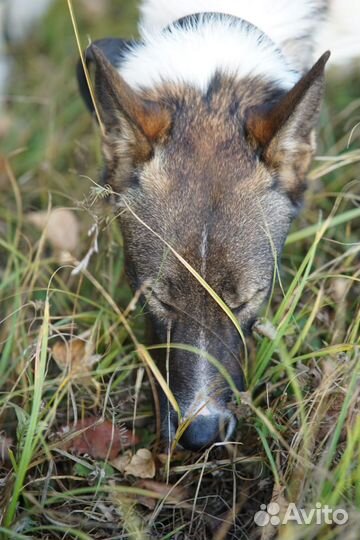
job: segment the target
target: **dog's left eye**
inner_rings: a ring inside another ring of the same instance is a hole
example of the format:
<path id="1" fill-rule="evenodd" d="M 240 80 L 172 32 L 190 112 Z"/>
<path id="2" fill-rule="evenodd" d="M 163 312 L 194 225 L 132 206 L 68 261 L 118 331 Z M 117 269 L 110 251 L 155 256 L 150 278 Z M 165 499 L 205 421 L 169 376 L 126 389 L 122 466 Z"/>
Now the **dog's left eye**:
<path id="1" fill-rule="evenodd" d="M 177 312 L 176 311 L 175 307 L 172 305 L 161 299 L 152 291 L 151 293 L 151 297 L 166 311 L 173 313 Z"/>
<path id="2" fill-rule="evenodd" d="M 267 291 L 268 290 L 267 286 L 262 288 L 258 289 L 248 300 L 244 301 L 239 304 L 235 306 L 230 306 L 232 310 L 235 314 L 238 314 L 246 308 L 249 304 L 258 300 L 262 299 L 264 295 Z"/>
<path id="3" fill-rule="evenodd" d="M 244 302 L 235 307 L 233 307 L 231 308 L 233 312 L 235 312 L 237 314 L 242 311 L 248 306 L 249 302 L 249 301 L 245 302 Z"/>

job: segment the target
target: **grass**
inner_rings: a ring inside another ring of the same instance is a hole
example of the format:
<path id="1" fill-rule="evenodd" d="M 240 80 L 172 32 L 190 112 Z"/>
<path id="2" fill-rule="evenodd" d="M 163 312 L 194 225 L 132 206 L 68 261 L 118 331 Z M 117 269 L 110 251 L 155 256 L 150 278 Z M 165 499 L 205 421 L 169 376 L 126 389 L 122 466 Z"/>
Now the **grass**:
<path id="1" fill-rule="evenodd" d="M 227 448 L 218 447 L 197 455 L 176 451 L 167 457 L 159 444 L 156 414 L 150 394 L 157 372 L 151 360 L 151 347 L 146 345 L 143 315 L 125 282 L 121 234 L 109 207 L 94 187 L 101 165 L 99 134 L 78 97 L 74 75 L 76 44 L 66 3 L 58 1 L 27 43 L 14 49 L 16 62 L 8 103 L 9 129 L 1 144 L 0 205 L 0 441 L 12 440 L 0 461 L 0 534 L 5 538 L 78 539 L 162 538 L 193 539 L 260 538 L 342 540 L 357 538 L 360 525 L 360 443 L 359 396 L 360 346 L 360 247 L 359 130 L 352 131 L 360 117 L 359 80 L 355 75 L 330 79 L 320 134 L 319 158 L 314 161 L 304 208 L 287 241 L 279 278 L 264 315 L 271 330 L 249 342 L 248 391 L 233 402 L 239 421 L 237 440 Z M 125 475 L 106 460 L 77 455 L 65 448 L 61 428 L 90 414 L 135 429 L 140 447 L 149 449 L 156 459 L 156 484 L 143 483 L 133 475 Z M 83 45 L 87 43 L 87 35 L 94 39 L 108 35 L 131 36 L 135 31 L 137 12 L 134 2 L 104 2 L 100 14 L 96 3 L 77 2 L 74 7 Z M 347 525 L 285 525 L 280 528 L 259 528 L 253 521 L 254 513 L 272 500 L 285 512 L 290 502 L 309 510 L 317 503 L 347 510 L 349 517 Z M 64 260 L 29 218 L 29 214 L 59 207 L 72 208 L 80 225 L 80 239 L 71 259 Z M 50 351 L 54 343 L 85 335 L 101 359 L 89 367 L 86 383 L 74 372 L 59 369 Z M 86 234 L 95 221 L 99 232 L 99 253 L 93 255 L 86 271 L 73 276 L 74 259 L 81 260 L 94 240 Z M 170 494 L 162 488 L 167 482 L 172 486 Z"/>

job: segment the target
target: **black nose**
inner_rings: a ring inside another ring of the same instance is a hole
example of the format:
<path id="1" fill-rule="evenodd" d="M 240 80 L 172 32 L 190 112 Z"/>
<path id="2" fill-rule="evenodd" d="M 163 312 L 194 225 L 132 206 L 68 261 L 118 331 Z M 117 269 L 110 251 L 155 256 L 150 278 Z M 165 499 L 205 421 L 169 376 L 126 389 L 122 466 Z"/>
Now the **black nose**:
<path id="1" fill-rule="evenodd" d="M 207 416 L 198 415 L 191 423 L 184 432 L 179 440 L 179 444 L 185 449 L 195 451 L 208 447 L 213 443 L 222 441 L 230 436 L 229 430 L 230 424 L 232 424 L 231 419 L 229 422 L 229 417 L 223 418 L 221 415 Z"/>

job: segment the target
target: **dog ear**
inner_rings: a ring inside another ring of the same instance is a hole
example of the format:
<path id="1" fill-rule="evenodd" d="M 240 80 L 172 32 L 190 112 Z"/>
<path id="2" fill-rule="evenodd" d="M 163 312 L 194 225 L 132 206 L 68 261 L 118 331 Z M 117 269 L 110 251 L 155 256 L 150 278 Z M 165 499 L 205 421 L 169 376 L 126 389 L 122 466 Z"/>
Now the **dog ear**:
<path id="1" fill-rule="evenodd" d="M 91 45 L 87 54 L 95 68 L 95 97 L 104 131 L 103 148 L 105 157 L 108 183 L 120 188 L 125 178 L 131 176 L 131 170 L 137 165 L 146 161 L 151 157 L 155 143 L 163 141 L 170 128 L 172 119 L 169 111 L 163 106 L 156 102 L 145 99 L 137 92 L 129 86 L 101 49 L 95 45 Z"/>
<path id="2" fill-rule="evenodd" d="M 247 129 L 261 147 L 266 148 L 279 133 L 283 131 L 293 131 L 295 135 L 297 131 L 300 136 L 305 138 L 309 136 L 316 124 L 323 94 L 324 80 L 324 69 L 331 53 L 326 52 L 304 76 L 276 103 L 270 106 L 265 104 L 248 109 L 247 120 Z"/>
<path id="3" fill-rule="evenodd" d="M 121 63 L 125 54 L 135 42 L 118 38 L 105 38 L 96 41 L 84 51 L 83 56 L 84 61 L 87 68 L 90 71 L 95 62 L 95 58 L 93 54 L 93 45 L 98 48 L 115 68 L 122 64 Z M 88 85 L 82 61 L 79 59 L 76 69 L 76 73 L 79 90 L 86 106 L 91 113 L 95 113 L 95 109 Z"/>
<path id="4" fill-rule="evenodd" d="M 250 138 L 261 152 L 263 159 L 268 166 L 275 168 L 286 190 L 294 197 L 303 191 L 305 176 L 308 170 L 315 148 L 314 130 L 318 121 L 324 90 L 325 75 L 324 74 L 325 66 L 330 56 L 330 52 L 326 52 L 321 57 L 307 73 L 297 82 L 293 88 L 283 95 L 277 103 L 270 105 L 266 104 L 250 108 L 247 112 L 246 121 L 246 127 Z"/>
<path id="5" fill-rule="evenodd" d="M 92 45 L 92 52 L 95 62 L 96 69 L 95 78 L 95 93 L 102 115 L 102 119 L 105 125 L 106 130 L 111 131 L 112 128 L 116 128 L 119 118 L 128 122 L 130 127 L 144 135 L 150 144 L 162 138 L 167 132 L 171 123 L 171 116 L 167 109 L 156 102 L 147 100 L 141 97 L 136 91 L 131 88 L 107 59 L 100 49 Z"/>

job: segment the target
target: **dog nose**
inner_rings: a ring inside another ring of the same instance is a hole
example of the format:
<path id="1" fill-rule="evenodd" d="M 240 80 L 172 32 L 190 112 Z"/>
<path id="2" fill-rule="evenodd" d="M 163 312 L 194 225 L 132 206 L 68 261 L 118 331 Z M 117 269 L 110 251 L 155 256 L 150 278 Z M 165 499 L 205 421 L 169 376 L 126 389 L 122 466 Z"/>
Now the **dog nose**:
<path id="1" fill-rule="evenodd" d="M 214 415 L 208 416 L 200 415 L 196 417 L 186 429 L 179 440 L 179 444 L 185 449 L 195 451 L 209 447 L 214 443 L 223 441 L 229 439 L 233 432 L 235 427 L 236 421 L 227 415 Z"/>

